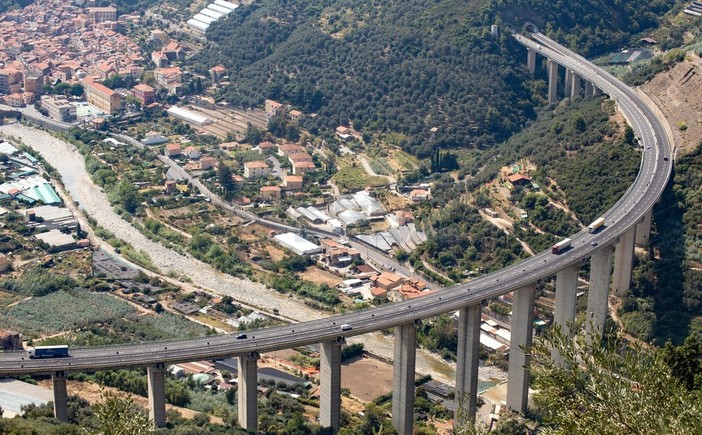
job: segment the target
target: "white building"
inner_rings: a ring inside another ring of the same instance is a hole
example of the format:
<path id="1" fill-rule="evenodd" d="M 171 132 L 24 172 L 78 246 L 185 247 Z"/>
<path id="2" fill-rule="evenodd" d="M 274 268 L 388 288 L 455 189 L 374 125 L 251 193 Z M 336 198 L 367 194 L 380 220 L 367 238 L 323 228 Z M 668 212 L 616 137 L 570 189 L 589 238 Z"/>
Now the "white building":
<path id="1" fill-rule="evenodd" d="M 218 5 L 224 7 L 233 11 L 239 7 L 239 5 L 228 1 L 226 0 L 215 0 L 213 4 Z"/>
<path id="2" fill-rule="evenodd" d="M 209 24 L 207 24 L 201 21 L 192 18 L 186 21 L 188 26 L 203 33 L 205 33 L 209 26 Z"/>
<path id="3" fill-rule="evenodd" d="M 284 234 L 276 235 L 274 238 L 280 245 L 300 255 L 309 255 L 323 252 L 322 248 L 294 233 L 286 233 Z"/>
<path id="4" fill-rule="evenodd" d="M 207 9 L 221 13 L 225 15 L 228 15 L 231 11 L 231 10 L 227 8 L 220 5 L 215 4 L 211 4 L 207 6 Z"/>
<path id="5" fill-rule="evenodd" d="M 200 126 L 209 124 L 213 121 L 206 116 L 185 109 L 177 106 L 171 106 L 167 111 L 168 114 L 173 117 Z"/>

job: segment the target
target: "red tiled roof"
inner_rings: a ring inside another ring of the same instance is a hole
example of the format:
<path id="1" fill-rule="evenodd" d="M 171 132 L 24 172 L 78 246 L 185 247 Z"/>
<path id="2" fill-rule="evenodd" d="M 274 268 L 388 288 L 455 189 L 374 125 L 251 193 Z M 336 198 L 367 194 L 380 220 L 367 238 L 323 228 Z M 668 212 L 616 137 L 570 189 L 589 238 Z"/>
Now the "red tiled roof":
<path id="1" fill-rule="evenodd" d="M 263 168 L 268 168 L 268 166 L 265 162 L 259 161 L 253 161 L 251 162 L 246 162 L 244 166 L 250 169 Z"/>
<path id="2" fill-rule="evenodd" d="M 510 183 L 513 183 L 521 181 L 527 181 L 531 182 L 531 178 L 525 175 L 521 174 L 517 173 L 519 174 L 514 174 L 507 177 L 507 178 Z"/>

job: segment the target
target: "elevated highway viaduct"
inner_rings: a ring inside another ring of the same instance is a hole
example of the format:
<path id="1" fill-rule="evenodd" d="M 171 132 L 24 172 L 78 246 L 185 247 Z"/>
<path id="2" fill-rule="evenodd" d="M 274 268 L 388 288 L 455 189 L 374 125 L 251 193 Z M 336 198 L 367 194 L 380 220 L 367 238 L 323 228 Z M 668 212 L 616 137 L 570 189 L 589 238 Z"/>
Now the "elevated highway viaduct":
<path id="1" fill-rule="evenodd" d="M 532 319 L 535 285 L 538 280 L 556 276 L 556 302 L 555 323 L 564 327 L 574 318 L 578 269 L 589 257 L 591 263 L 587 310 L 591 326 L 588 330 L 590 339 L 600 339 L 607 313 L 607 302 L 612 274 L 611 259 L 614 247 L 614 278 L 611 285 L 614 292 L 620 293 L 628 287 L 631 277 L 631 264 L 635 242 L 645 242 L 650 229 L 651 210 L 660 197 L 671 174 L 672 148 L 662 122 L 634 91 L 603 70 L 539 33 L 532 33 L 528 36 L 515 35 L 516 40 L 528 49 L 528 66 L 533 71 L 536 66 L 536 56 L 541 55 L 548 60 L 550 102 L 556 102 L 560 67 L 566 68 L 567 96 L 593 95 L 601 91 L 613 98 L 640 140 L 643 152 L 638 176 L 621 199 L 604 214 L 606 226 L 594 235 L 585 230 L 571 236 L 573 247 L 560 254 L 545 251 L 519 263 L 463 284 L 456 285 L 414 300 L 390 304 L 294 325 L 250 331 L 247 339 L 237 339 L 235 335 L 228 335 L 110 347 L 72 349 L 72 357 L 57 359 L 29 359 L 27 352 L 11 352 L 0 354 L 0 375 L 10 376 L 49 374 L 53 377 L 55 416 L 63 421 L 67 419 L 66 373 L 88 372 L 126 368 L 146 367 L 148 372 L 150 415 L 157 427 L 166 424 L 164 378 L 166 365 L 204 359 L 236 357 L 240 358 L 238 400 L 239 422 L 242 427 L 252 430 L 257 429 L 256 398 L 256 366 L 258 353 L 312 344 L 321 344 L 320 379 L 320 423 L 326 427 L 338 428 L 340 423 L 340 350 L 345 338 L 394 327 L 395 341 L 392 411 L 393 423 L 399 434 L 412 434 L 416 337 L 415 326 L 420 320 L 459 310 L 459 337 L 456 387 L 458 399 L 466 398 L 462 412 L 457 416 L 458 424 L 474 416 L 476 408 L 481 303 L 509 292 L 514 292 L 508 383 L 507 405 L 518 413 L 526 410 L 529 375 L 529 350 L 532 338 Z M 558 363 L 559 355 L 552 355 Z"/>

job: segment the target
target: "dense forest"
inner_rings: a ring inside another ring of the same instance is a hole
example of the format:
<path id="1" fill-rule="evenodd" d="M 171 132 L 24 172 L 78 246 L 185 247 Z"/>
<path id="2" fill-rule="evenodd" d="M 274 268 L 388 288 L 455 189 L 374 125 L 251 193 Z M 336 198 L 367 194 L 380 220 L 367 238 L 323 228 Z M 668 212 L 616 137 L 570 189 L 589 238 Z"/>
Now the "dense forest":
<path id="1" fill-rule="evenodd" d="M 702 207 L 702 177 L 699 169 L 702 165 L 702 144 L 693 152 L 676 160 L 674 177 L 659 203 L 654 209 L 653 217 L 655 230 L 652 234 L 650 248 L 655 255 L 637 258 L 631 290 L 623 298 L 619 314 L 626 330 L 632 334 L 646 341 L 655 339 L 660 345 L 669 339 L 678 344 L 691 333 L 702 334 L 702 318 L 700 314 L 702 302 L 702 245 L 699 241 L 702 237 L 701 213 Z"/>
<path id="2" fill-rule="evenodd" d="M 555 194 L 560 194 L 581 222 L 587 223 L 612 206 L 632 182 L 638 170 L 640 157 L 634 146 L 632 136 L 619 133 L 619 127 L 609 118 L 616 113 L 612 102 L 598 98 L 589 100 L 563 101 L 553 110 L 543 110 L 537 121 L 528 124 L 526 128 L 503 143 L 462 164 L 462 172 L 467 178 L 468 190 L 475 190 L 495 177 L 501 167 L 526 157 L 537 165 L 538 169 L 533 175 L 544 187 L 551 187 Z"/>
<path id="3" fill-rule="evenodd" d="M 533 118 L 538 86 L 532 85 L 523 65 L 522 50 L 503 32 L 497 39 L 492 37 L 489 25 L 505 21 L 520 25 L 528 19 L 539 24 L 558 23 L 544 26 L 545 31 L 583 53 L 592 54 L 619 47 L 632 34 L 658 25 L 657 16 L 672 4 L 672 0 L 616 2 L 593 0 L 573 3 L 529 2 L 528 8 L 520 1 L 455 0 L 425 1 L 376 0 L 365 2 L 346 0 L 318 0 L 303 2 L 265 0 L 243 7 L 226 19 L 214 23 L 208 32 L 209 46 L 193 59 L 201 73 L 219 63 L 225 64 L 233 80 L 219 97 L 237 106 L 260 106 L 266 98 L 282 101 L 317 117 L 307 117 L 304 126 L 314 133 L 332 131 L 336 126 L 350 124 L 364 132 L 395 132 L 404 134 L 403 148 L 418 156 L 427 158 L 436 147 L 472 146 L 482 148 L 503 141 Z"/>
<path id="4" fill-rule="evenodd" d="M 492 3 L 493 10 L 507 23 L 522 24 L 526 21 L 532 22 L 539 26 L 541 31 L 551 37 L 566 44 L 568 47 L 585 56 L 601 55 L 628 45 L 632 40 L 632 36 L 637 37 L 642 32 L 658 27 L 661 17 L 677 4 L 675 0 L 656 0 L 646 1 L 642 0 L 624 1 L 590 0 L 577 1 L 549 0 L 498 0 Z"/>

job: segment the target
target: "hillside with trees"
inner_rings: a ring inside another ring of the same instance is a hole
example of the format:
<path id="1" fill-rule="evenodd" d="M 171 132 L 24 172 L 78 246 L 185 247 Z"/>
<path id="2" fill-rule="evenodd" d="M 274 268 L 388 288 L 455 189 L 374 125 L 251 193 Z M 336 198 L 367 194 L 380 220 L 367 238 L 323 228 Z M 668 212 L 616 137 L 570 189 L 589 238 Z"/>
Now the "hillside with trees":
<path id="1" fill-rule="evenodd" d="M 462 280 L 466 271 L 491 271 L 506 266 L 527 255 L 514 235 L 525 241 L 535 250 L 543 250 L 555 240 L 554 236 L 564 237 L 574 233 L 612 206 L 633 182 L 639 167 L 640 157 L 631 135 L 613 120 L 614 106 L 607 100 L 599 99 L 564 101 L 554 110 L 541 110 L 538 118 L 519 133 L 489 150 L 462 159 L 457 181 L 447 174 L 435 174 L 432 200 L 414 210 L 427 232 L 429 239 L 409 257 L 415 268 L 421 267 L 420 259 L 443 271 L 454 281 Z M 534 162 L 537 168 L 531 175 L 541 187 L 537 189 L 517 188 L 511 194 L 510 201 L 529 212 L 529 222 L 546 233 L 539 234 L 526 224 L 515 225 L 515 234 L 508 235 L 479 216 L 477 207 L 466 204 L 466 198 L 472 195 L 478 207 L 490 207 L 481 189 L 500 176 L 500 169 L 523 159 Z M 546 197 L 567 204 L 572 215 L 550 206 Z"/>
<path id="2" fill-rule="evenodd" d="M 538 25 L 541 32 L 563 43 L 571 49 L 587 57 L 601 55 L 613 50 L 618 50 L 632 42 L 639 34 L 658 27 L 662 16 L 677 4 L 680 10 L 680 2 L 674 0 L 628 1 L 587 0 L 574 2 L 559 0 L 508 0 L 492 2 L 491 9 L 505 22 L 521 25 L 528 21 Z"/>
<path id="3" fill-rule="evenodd" d="M 651 236 L 650 249 L 645 256 L 637 257 L 631 290 L 623 297 L 619 313 L 626 331 L 643 340 L 648 341 L 655 339 L 657 343 L 662 344 L 669 340 L 679 344 L 690 334 L 698 336 L 702 333 L 702 317 L 699 312 L 702 305 L 702 253 L 699 240 L 702 235 L 700 212 L 702 205 L 702 196 L 700 189 L 702 185 L 702 143 L 695 151 L 677 160 L 672 180 L 659 203 L 653 210 L 654 231 Z"/>
<path id="4" fill-rule="evenodd" d="M 532 348 L 534 387 L 538 392 L 533 397 L 536 412 L 532 414 L 539 425 L 537 433 L 570 434 L 685 434 L 700 433 L 702 426 L 700 415 L 702 392 L 700 382 L 702 372 L 700 362 L 702 351 L 699 340 L 691 336 L 681 347 L 648 348 L 634 347 L 622 352 L 623 343 L 614 337 L 605 344 L 588 342 L 582 333 L 573 338 L 568 337 L 556 330 L 537 340 Z M 564 360 L 561 368 L 551 362 L 551 349 L 557 349 Z M 521 428 L 502 433 L 534 433 Z"/>
<path id="5" fill-rule="evenodd" d="M 303 125 L 312 133 L 330 133 L 339 125 L 351 125 L 364 133 L 383 132 L 402 133 L 402 147 L 419 157 L 427 157 L 438 147 L 487 147 L 503 141 L 533 118 L 540 88 L 526 72 L 520 48 L 504 31 L 495 39 L 490 32 L 490 25 L 509 21 L 521 26 L 527 19 L 539 23 L 557 23 L 544 26 L 546 32 L 585 54 L 597 53 L 620 46 L 631 34 L 657 26 L 657 14 L 664 12 L 673 1 L 659 0 L 651 4 L 638 0 L 622 4 L 595 0 L 573 3 L 530 2 L 528 7 L 521 1 L 492 2 L 485 0 L 462 1 L 446 0 L 431 2 L 387 0 L 356 2 L 349 0 L 318 0 L 303 2 L 264 0 L 241 8 L 227 18 L 214 23 L 208 31 L 209 46 L 193 59 L 200 74 L 216 64 L 224 64 L 233 79 L 218 97 L 236 106 L 248 107 L 262 105 L 265 98 L 281 101 L 316 117 L 307 117 Z"/>

